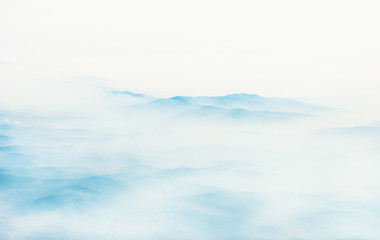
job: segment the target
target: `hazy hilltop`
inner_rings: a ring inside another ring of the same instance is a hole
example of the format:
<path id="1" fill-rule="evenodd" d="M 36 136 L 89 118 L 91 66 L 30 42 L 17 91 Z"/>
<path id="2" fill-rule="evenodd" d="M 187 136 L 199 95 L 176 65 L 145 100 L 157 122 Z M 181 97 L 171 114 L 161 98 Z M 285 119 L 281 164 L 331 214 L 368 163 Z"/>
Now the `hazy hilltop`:
<path id="1" fill-rule="evenodd" d="M 241 93 L 222 96 L 201 96 L 197 97 L 181 96 L 177 96 L 169 98 L 157 98 L 149 97 L 153 100 L 138 104 L 134 104 L 128 108 L 138 113 L 143 112 L 147 114 L 152 113 L 162 115 L 176 116 L 185 119 L 189 118 L 194 119 L 207 119 L 217 121 L 242 121 L 246 122 L 281 121 L 286 121 L 312 117 L 327 114 L 333 110 L 323 106 L 309 104 L 294 100 L 282 98 L 265 98 L 255 94 L 250 94 Z M 144 95 L 127 92 L 127 94 L 136 98 L 148 98 Z"/>

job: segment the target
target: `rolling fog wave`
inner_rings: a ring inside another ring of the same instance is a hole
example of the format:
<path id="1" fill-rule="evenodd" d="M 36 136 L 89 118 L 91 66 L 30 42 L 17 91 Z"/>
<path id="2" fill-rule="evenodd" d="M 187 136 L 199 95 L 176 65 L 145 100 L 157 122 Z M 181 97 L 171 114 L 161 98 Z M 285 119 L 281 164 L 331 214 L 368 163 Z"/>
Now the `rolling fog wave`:
<path id="1" fill-rule="evenodd" d="M 32 111 L 3 111 L 0 116 L 0 239 L 207 239 L 377 239 L 380 234 L 380 196 L 379 157 L 380 129 L 379 125 L 353 126 L 340 125 L 337 117 L 343 111 L 281 98 L 266 98 L 251 94 L 234 94 L 217 97 L 189 97 L 157 98 L 125 91 L 113 91 L 95 98 L 103 104 L 81 112 L 61 112 L 53 111 L 49 114 L 39 114 Z"/>

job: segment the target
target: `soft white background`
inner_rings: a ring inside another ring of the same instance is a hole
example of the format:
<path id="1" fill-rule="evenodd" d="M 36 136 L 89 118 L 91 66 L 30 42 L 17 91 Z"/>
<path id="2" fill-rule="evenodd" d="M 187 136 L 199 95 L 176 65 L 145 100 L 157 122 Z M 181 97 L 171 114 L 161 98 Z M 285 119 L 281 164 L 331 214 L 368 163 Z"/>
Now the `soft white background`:
<path id="1" fill-rule="evenodd" d="M 2 107 L 36 105 L 53 101 L 50 91 L 56 91 L 58 85 L 55 81 L 71 81 L 67 95 L 60 91 L 63 98 L 73 92 L 78 82 L 87 84 L 91 82 L 104 87 L 118 89 L 127 89 L 160 96 L 185 95 L 219 95 L 237 92 L 257 93 L 269 97 L 290 97 L 316 103 L 365 109 L 373 111 L 380 103 L 379 91 L 380 41 L 380 5 L 378 1 L 325 0 L 319 1 L 230 1 L 202 0 L 188 1 L 168 0 L 162 1 L 146 0 L 132 1 L 110 0 L 105 1 L 75 0 L 58 1 L 44 0 L 13 0 L 0 2 L 0 102 Z"/>

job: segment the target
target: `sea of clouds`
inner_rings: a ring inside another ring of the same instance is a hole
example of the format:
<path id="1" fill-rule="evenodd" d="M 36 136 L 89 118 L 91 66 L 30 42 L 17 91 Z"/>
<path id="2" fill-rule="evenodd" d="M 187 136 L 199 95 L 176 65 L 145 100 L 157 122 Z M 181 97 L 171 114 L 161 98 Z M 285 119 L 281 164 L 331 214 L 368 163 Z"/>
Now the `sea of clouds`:
<path id="1" fill-rule="evenodd" d="M 61 97 L 57 92 L 58 101 L 32 107 L 27 104 L 0 109 L 0 239 L 30 240 L 55 239 L 83 240 L 92 239 L 163 239 L 290 239 L 378 239 L 380 220 L 380 126 L 377 122 L 358 125 L 351 124 L 349 116 L 355 115 L 349 111 L 304 103 L 288 99 L 263 97 L 252 94 L 233 94 L 216 97 L 187 97 L 159 98 L 125 91 L 85 88 L 82 95 Z"/>

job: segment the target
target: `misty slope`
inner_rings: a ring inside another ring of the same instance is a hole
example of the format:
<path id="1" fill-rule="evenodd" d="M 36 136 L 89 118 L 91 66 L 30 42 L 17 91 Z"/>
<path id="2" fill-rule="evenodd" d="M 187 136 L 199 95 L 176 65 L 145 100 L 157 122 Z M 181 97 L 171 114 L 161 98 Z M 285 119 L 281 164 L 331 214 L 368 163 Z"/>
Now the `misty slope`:
<path id="1" fill-rule="evenodd" d="M 233 108 L 237 108 L 251 110 L 261 110 L 279 112 L 293 112 L 310 113 L 319 111 L 328 110 L 325 108 L 320 106 L 309 104 L 304 103 L 297 101 L 289 99 L 281 98 L 265 98 L 255 94 L 239 93 L 241 94 L 234 94 L 223 96 L 219 96 L 209 97 L 205 96 L 195 97 L 174 97 L 176 98 L 180 98 L 184 101 L 204 105 L 209 105 L 218 107 Z"/>
<path id="2" fill-rule="evenodd" d="M 197 119 L 195 118 L 204 119 L 216 120 L 239 121 L 249 121 L 253 122 L 262 121 L 286 121 L 290 120 L 301 119 L 311 117 L 311 115 L 293 112 L 282 112 L 260 111 L 248 110 L 240 108 L 225 108 L 209 106 L 201 106 L 201 107 L 180 114 L 179 116 L 183 118 L 188 118 Z"/>
<path id="3" fill-rule="evenodd" d="M 154 100 L 156 98 L 142 94 L 130 92 L 131 91 L 111 91 L 111 95 L 118 97 L 122 102 L 127 103 L 127 105 L 140 104 L 146 103 Z"/>
<path id="4" fill-rule="evenodd" d="M 178 116 L 182 118 L 194 118 L 218 120 L 239 121 L 239 120 L 248 121 L 284 121 L 294 119 L 300 119 L 314 115 L 319 115 L 328 111 L 328 108 L 288 99 L 276 98 L 264 98 L 255 94 L 233 94 L 224 96 L 206 97 L 205 96 L 197 97 L 175 96 L 177 97 L 156 99 L 143 104 L 132 105 L 129 109 L 136 111 L 146 111 L 146 113 L 167 114 L 171 116 Z M 133 96 L 140 97 L 140 94 L 131 94 Z"/>

